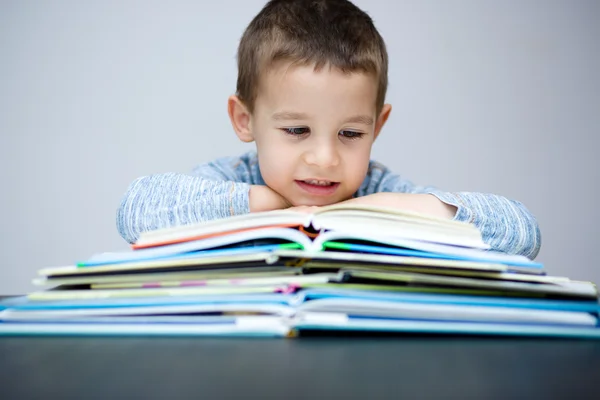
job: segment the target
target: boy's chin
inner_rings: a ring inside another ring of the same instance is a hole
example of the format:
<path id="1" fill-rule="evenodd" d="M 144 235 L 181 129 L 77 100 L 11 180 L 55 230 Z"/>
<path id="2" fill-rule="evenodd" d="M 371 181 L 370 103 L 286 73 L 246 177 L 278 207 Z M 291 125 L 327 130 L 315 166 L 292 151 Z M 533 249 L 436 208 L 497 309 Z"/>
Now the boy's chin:
<path id="1" fill-rule="evenodd" d="M 304 206 L 317 207 L 321 207 L 336 204 L 346 200 L 317 199 L 312 199 L 303 199 L 299 201 L 296 198 L 295 201 L 288 199 L 288 202 L 294 207 Z"/>

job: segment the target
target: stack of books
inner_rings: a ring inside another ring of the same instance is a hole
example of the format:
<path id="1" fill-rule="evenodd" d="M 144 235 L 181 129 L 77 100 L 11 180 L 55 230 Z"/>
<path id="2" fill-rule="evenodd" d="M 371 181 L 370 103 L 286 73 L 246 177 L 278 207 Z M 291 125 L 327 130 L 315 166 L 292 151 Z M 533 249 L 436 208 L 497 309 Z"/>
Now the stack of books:
<path id="1" fill-rule="evenodd" d="M 98 254 L 76 265 L 41 269 L 34 282 L 41 289 L 26 296 L 12 298 L 0 303 L 0 335 L 120 335 L 275 336 L 290 337 L 321 332 L 380 332 L 422 334 L 498 335 L 600 338 L 598 293 L 595 284 L 548 275 L 541 264 L 523 257 L 491 251 L 482 240 L 480 232 L 470 224 L 390 209 L 361 206 L 336 205 L 321 208 L 314 214 L 285 210 L 255 213 L 196 224 L 145 232 L 128 252 Z"/>

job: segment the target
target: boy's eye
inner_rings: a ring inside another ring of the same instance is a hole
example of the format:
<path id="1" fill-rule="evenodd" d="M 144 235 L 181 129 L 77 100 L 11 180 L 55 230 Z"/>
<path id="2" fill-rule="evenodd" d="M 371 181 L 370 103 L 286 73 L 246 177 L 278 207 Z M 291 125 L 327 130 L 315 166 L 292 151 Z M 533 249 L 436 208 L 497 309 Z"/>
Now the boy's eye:
<path id="1" fill-rule="evenodd" d="M 364 134 L 361 132 L 346 130 L 344 130 L 339 132 L 339 134 L 348 139 L 357 139 L 361 138 Z"/>
<path id="2" fill-rule="evenodd" d="M 297 136 L 305 134 L 309 132 L 309 128 L 305 127 L 293 127 L 291 128 L 283 128 L 282 130 L 287 133 L 291 135 L 295 135 Z"/>

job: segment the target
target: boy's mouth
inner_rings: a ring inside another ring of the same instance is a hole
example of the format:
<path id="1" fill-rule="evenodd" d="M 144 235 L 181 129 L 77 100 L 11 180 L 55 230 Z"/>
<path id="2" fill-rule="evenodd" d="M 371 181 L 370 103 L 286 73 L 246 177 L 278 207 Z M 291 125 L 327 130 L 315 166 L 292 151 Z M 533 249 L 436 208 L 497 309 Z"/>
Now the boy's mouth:
<path id="1" fill-rule="evenodd" d="M 303 190 L 313 195 L 329 195 L 333 194 L 336 190 L 340 183 L 325 180 L 313 179 L 308 179 L 306 180 L 295 180 L 296 184 Z"/>

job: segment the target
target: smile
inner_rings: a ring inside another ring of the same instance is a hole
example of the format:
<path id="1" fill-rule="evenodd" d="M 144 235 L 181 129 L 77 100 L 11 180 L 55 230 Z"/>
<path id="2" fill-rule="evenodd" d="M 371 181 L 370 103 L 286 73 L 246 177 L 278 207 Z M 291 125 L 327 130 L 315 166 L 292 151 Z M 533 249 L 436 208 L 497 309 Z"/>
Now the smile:
<path id="1" fill-rule="evenodd" d="M 340 184 L 339 182 L 335 182 L 323 180 L 311 179 L 306 180 L 296 180 L 295 183 L 304 191 L 312 195 L 320 195 L 325 196 L 333 194 L 336 191 Z"/>
<path id="2" fill-rule="evenodd" d="M 311 185 L 324 186 L 329 186 L 335 183 L 333 182 L 321 180 L 306 180 L 302 182 L 304 182 Z"/>

